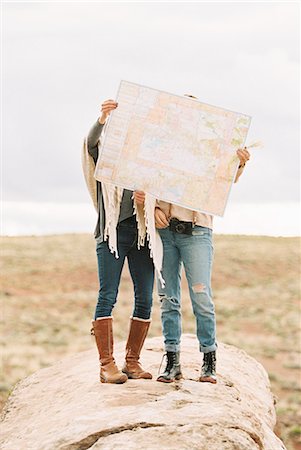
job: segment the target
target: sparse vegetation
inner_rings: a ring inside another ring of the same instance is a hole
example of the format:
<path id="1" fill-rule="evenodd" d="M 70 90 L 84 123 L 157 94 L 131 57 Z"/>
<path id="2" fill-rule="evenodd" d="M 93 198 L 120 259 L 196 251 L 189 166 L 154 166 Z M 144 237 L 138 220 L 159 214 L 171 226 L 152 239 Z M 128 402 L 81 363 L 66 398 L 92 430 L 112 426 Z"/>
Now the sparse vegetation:
<path id="1" fill-rule="evenodd" d="M 2 238 L 2 329 L 1 338 L 3 371 L 0 380 L 0 398 L 3 405 L 16 382 L 40 368 L 45 367 L 70 354 L 91 348 L 94 344 L 90 335 L 90 327 L 96 300 L 98 287 L 94 239 L 91 235 L 72 235 Z M 218 340 L 241 347 L 263 364 L 270 376 L 271 386 L 277 400 L 277 433 L 285 443 L 288 450 L 301 449 L 300 434 L 300 373 L 301 361 L 300 357 L 299 272 L 299 240 L 295 238 L 282 238 L 239 236 L 215 236 L 215 254 L 213 286 L 217 315 Z M 114 313 L 115 340 L 125 339 L 128 330 L 123 318 L 131 316 L 133 291 L 128 271 L 124 270 L 117 306 Z M 183 318 L 184 332 L 195 332 L 195 325 L 186 282 L 183 278 Z M 158 298 L 154 297 L 153 320 L 150 332 L 152 336 L 160 334 L 161 330 Z"/>

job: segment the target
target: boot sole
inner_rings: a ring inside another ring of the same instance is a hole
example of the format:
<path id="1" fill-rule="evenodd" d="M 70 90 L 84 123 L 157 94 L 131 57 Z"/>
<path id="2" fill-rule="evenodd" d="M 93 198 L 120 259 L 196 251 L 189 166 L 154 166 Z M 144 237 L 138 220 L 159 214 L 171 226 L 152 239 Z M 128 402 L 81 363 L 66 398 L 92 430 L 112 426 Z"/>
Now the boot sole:
<path id="1" fill-rule="evenodd" d="M 151 374 L 148 376 L 139 376 L 131 375 L 133 374 L 126 372 L 122 372 L 125 373 L 127 375 L 128 379 L 152 379 L 152 375 Z"/>
<path id="2" fill-rule="evenodd" d="M 101 383 L 108 384 L 124 384 L 127 380 L 122 381 L 118 380 L 119 381 L 113 381 L 101 380 L 100 379 Z"/>
<path id="3" fill-rule="evenodd" d="M 100 378 L 100 382 L 102 383 L 113 384 L 122 384 L 126 382 L 128 378 L 114 381 L 110 381 L 103 378 Z"/>
<path id="4" fill-rule="evenodd" d="M 173 379 L 167 379 L 163 377 L 158 377 L 157 380 L 159 382 L 167 383 L 171 383 L 179 380 L 183 378 L 183 376 L 184 375 L 180 374 L 178 375 Z"/>
<path id="5" fill-rule="evenodd" d="M 150 376 L 145 377 L 141 376 L 141 377 L 139 376 L 131 375 L 125 372 L 124 372 L 127 376 L 129 380 L 150 380 L 154 377 Z"/>
<path id="6" fill-rule="evenodd" d="M 199 380 L 199 382 L 208 382 L 214 384 L 218 383 L 216 382 L 218 381 L 210 377 L 200 377 Z"/>

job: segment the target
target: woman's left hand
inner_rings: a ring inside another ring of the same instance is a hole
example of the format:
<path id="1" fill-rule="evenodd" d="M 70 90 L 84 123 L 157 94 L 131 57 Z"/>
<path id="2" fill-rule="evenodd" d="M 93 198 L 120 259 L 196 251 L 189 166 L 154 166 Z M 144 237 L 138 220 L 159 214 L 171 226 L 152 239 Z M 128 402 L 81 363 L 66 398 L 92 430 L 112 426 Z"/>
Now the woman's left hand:
<path id="1" fill-rule="evenodd" d="M 250 154 L 247 149 L 247 147 L 244 147 L 244 149 L 241 149 L 237 150 L 237 155 L 239 159 L 240 163 L 239 165 L 243 167 L 250 158 Z"/>
<path id="2" fill-rule="evenodd" d="M 134 191 L 133 195 L 134 201 L 135 199 L 138 205 L 143 205 L 145 201 L 145 193 L 142 191 Z"/>

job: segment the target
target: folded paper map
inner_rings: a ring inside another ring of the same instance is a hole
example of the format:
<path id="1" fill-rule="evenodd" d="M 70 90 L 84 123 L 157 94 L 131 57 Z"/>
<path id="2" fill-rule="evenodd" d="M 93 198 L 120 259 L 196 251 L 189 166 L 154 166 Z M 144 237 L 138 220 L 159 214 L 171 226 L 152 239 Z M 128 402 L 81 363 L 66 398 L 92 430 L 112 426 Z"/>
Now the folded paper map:
<path id="1" fill-rule="evenodd" d="M 125 81 L 121 81 L 117 97 L 118 107 L 110 115 L 102 141 L 95 173 L 95 179 L 133 190 L 142 190 L 161 200 L 176 204 L 192 210 L 214 215 L 223 216 L 231 187 L 235 177 L 239 161 L 235 151 L 244 146 L 251 119 L 249 116 L 207 104 L 191 98 L 172 94 Z"/>

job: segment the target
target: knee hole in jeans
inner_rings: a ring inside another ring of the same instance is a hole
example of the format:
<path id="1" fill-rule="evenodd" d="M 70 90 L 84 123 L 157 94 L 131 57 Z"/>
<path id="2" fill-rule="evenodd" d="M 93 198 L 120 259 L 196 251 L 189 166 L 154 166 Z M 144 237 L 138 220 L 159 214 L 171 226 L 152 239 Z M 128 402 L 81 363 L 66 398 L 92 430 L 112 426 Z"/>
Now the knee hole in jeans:
<path id="1" fill-rule="evenodd" d="M 197 283 L 192 286 L 192 289 L 195 294 L 204 292 L 206 289 L 206 285 L 202 283 Z"/>
<path id="2" fill-rule="evenodd" d="M 159 294 L 159 297 L 161 305 L 161 310 L 168 311 L 175 310 L 179 310 L 180 308 L 180 304 L 178 300 L 176 298 L 172 297 L 168 297 L 164 294 Z"/>

